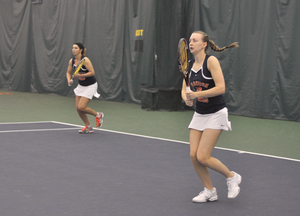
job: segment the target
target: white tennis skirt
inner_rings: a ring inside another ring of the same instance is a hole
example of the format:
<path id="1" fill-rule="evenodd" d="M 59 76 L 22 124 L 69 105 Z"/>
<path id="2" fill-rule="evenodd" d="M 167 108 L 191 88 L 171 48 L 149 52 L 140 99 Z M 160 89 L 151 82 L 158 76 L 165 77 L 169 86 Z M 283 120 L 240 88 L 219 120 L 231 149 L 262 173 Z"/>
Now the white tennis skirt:
<path id="1" fill-rule="evenodd" d="M 227 131 L 231 131 L 232 130 L 231 126 L 231 122 L 228 119 L 228 110 L 226 107 L 222 109 L 215 113 L 209 114 L 200 114 L 196 112 L 195 112 L 191 121 L 188 127 L 190 129 L 194 129 L 199 131 L 203 131 L 206 129 L 219 129 Z"/>
<path id="2" fill-rule="evenodd" d="M 98 98 L 99 98 L 100 95 L 97 92 L 98 86 L 97 82 L 93 84 L 88 86 L 83 86 L 79 84 L 78 85 L 74 90 L 75 95 L 78 96 L 85 97 L 91 100 L 93 97 L 94 96 Z"/>

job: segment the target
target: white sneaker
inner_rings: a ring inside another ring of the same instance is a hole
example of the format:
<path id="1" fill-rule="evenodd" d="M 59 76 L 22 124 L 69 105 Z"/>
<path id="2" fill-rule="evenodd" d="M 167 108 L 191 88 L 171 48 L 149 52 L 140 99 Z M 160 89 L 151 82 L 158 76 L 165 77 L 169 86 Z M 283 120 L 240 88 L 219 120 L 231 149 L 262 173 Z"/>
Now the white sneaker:
<path id="1" fill-rule="evenodd" d="M 99 114 L 95 117 L 96 121 L 96 127 L 101 127 L 103 125 L 103 121 L 104 113 L 100 112 L 97 113 Z"/>
<path id="2" fill-rule="evenodd" d="M 206 188 L 205 187 L 203 191 L 199 193 L 199 195 L 193 198 L 192 201 L 195 202 L 199 202 L 216 201 L 218 198 L 216 188 L 212 188 L 214 189 L 212 191 Z"/>
<path id="3" fill-rule="evenodd" d="M 239 194 L 240 190 L 239 184 L 241 183 L 242 179 L 241 175 L 237 174 L 239 173 L 233 172 L 234 174 L 235 175 L 231 178 L 227 178 L 228 194 L 228 198 L 234 198 Z"/>

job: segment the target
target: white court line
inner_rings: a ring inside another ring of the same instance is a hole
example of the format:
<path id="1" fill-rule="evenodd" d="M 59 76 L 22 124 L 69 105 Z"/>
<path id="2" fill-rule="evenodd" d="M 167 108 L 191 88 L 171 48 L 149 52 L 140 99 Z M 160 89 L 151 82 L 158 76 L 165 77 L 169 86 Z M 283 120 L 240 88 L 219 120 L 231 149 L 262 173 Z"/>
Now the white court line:
<path id="1" fill-rule="evenodd" d="M 12 130 L 0 131 L 0 133 L 12 133 L 27 132 L 33 132 L 48 131 L 53 131 L 66 130 L 70 130 L 79 129 L 77 128 L 54 128 L 52 129 L 37 129 L 21 130 Z"/>
<path id="2" fill-rule="evenodd" d="M 37 121 L 35 122 L 12 122 L 0 123 L 0 125 L 11 124 L 30 124 L 45 123 L 53 123 L 53 121 Z"/>
<path id="3" fill-rule="evenodd" d="M 20 130 L 8 130 L 0 131 L 0 133 L 8 133 L 25 132 L 30 132 L 47 131 L 51 131 L 64 130 L 68 130 L 79 129 L 77 128 L 53 128 L 51 129 L 36 129 Z M 52 123 L 59 124 L 61 125 L 62 123 L 51 121 L 38 121 L 34 122 L 12 122 L 0 123 L 0 125 L 17 124 L 31 124 L 48 123 Z"/>
<path id="4" fill-rule="evenodd" d="M 288 160 L 291 161 L 300 162 L 300 160 L 291 158 L 277 156 L 259 153 L 252 152 L 240 150 L 226 148 L 218 147 L 214 147 L 217 149 L 228 151 L 236 152 L 240 154 L 248 154 L 260 156 L 273 158 L 278 159 Z M 135 134 L 124 132 L 122 132 L 110 130 L 98 128 L 92 128 L 95 130 L 105 131 L 108 132 L 121 134 L 139 137 L 153 139 L 165 141 L 174 142 L 189 145 L 189 143 L 187 142 L 175 140 L 167 139 L 163 138 L 153 137 L 142 135 Z M 72 126 L 76 126 L 80 127 L 79 125 L 71 124 L 60 122 L 53 121 L 53 123 L 63 124 Z"/>
<path id="5" fill-rule="evenodd" d="M 242 154 L 248 154 L 260 156 L 286 160 L 298 162 L 300 162 L 300 160 L 291 158 L 277 156 L 252 152 L 240 150 L 226 148 L 218 147 L 214 147 L 217 149 L 228 151 L 236 152 Z M 145 138 L 160 140 L 165 141 L 174 142 L 189 145 L 189 143 L 187 142 L 162 138 L 154 137 L 147 136 L 124 132 L 110 130 L 97 128 L 92 128 L 95 130 L 105 131 L 107 132 L 133 136 Z M 58 128 L 56 129 L 43 129 L 23 130 L 18 130 L 4 131 L 0 131 L 0 133 L 11 132 L 24 132 L 43 131 L 47 131 L 64 130 L 68 130 L 79 129 L 77 128 Z M 73 126 L 81 128 L 82 126 L 74 124 L 67 123 L 55 121 L 42 121 L 40 122 L 20 122 L 14 123 L 16 122 L 8 123 L 0 123 L 1 124 L 14 124 L 41 123 L 54 123 L 64 125 Z"/>

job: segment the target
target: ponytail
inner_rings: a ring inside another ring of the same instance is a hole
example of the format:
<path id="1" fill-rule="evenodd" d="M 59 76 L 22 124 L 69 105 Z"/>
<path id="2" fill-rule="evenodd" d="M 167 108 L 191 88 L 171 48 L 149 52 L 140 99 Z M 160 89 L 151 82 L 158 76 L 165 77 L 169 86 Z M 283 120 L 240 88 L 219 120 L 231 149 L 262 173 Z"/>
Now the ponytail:
<path id="1" fill-rule="evenodd" d="M 218 52 L 222 52 L 229 48 L 234 48 L 239 47 L 238 42 L 235 42 L 233 43 L 228 46 L 221 48 L 216 45 L 215 45 L 214 41 L 210 40 L 208 35 L 205 32 L 201 31 L 196 31 L 193 33 L 198 33 L 203 35 L 203 42 L 207 42 L 207 46 L 205 48 L 205 52 L 207 52 L 208 48 L 208 46 L 214 51 Z"/>
<path id="2" fill-rule="evenodd" d="M 229 48 L 234 48 L 239 47 L 238 42 L 235 42 L 231 44 L 228 46 L 221 48 L 215 45 L 214 41 L 210 40 L 209 39 L 208 44 L 211 48 L 213 50 L 217 52 L 221 52 L 224 51 Z"/>

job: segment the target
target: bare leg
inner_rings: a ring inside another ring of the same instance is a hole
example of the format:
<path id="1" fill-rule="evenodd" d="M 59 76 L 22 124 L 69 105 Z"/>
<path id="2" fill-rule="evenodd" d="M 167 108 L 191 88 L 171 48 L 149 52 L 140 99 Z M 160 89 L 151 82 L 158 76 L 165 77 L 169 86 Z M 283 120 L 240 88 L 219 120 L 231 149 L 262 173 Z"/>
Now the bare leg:
<path id="1" fill-rule="evenodd" d="M 87 105 L 90 101 L 90 99 L 84 97 L 78 96 L 76 96 L 76 108 L 79 115 L 81 119 L 82 119 L 86 126 L 90 125 L 90 123 L 86 114 L 89 114 L 95 116 L 97 115 L 97 112 L 92 109 L 88 107 L 87 106 Z"/>
<path id="2" fill-rule="evenodd" d="M 207 129 L 203 131 L 204 132 L 191 129 L 190 132 L 190 153 L 193 165 L 196 172 L 200 178 L 204 186 L 210 190 L 214 189 L 213 188 L 212 183 L 210 178 L 208 168 L 210 168 L 224 175 L 226 178 L 233 177 L 233 173 L 222 163 L 218 159 L 211 157 L 211 153 L 216 144 L 219 137 L 222 131 L 220 130 Z"/>

